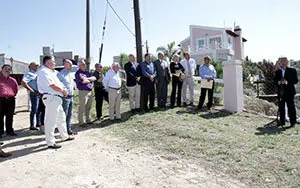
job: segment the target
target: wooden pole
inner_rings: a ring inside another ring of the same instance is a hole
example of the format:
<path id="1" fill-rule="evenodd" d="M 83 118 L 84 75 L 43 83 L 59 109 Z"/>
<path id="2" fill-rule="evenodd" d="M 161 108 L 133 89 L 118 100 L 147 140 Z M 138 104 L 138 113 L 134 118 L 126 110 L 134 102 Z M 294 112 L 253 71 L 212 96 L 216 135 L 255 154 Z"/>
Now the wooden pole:
<path id="1" fill-rule="evenodd" d="M 86 0 L 86 62 L 88 72 L 90 69 L 90 58 L 91 60 L 90 55 L 90 1 L 88 0 Z"/>

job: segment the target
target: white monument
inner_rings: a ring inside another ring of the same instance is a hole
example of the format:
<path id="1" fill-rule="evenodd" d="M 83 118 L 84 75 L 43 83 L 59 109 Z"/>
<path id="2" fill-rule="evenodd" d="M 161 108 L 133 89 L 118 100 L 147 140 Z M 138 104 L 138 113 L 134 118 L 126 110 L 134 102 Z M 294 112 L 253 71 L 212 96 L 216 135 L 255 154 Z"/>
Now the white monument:
<path id="1" fill-rule="evenodd" d="M 242 112 L 243 110 L 244 105 L 243 84 L 243 80 L 242 61 L 244 57 L 243 56 L 243 44 L 242 31 L 238 26 L 234 28 L 234 33 L 236 34 L 234 38 L 234 46 L 233 44 L 234 54 L 233 59 L 228 61 L 224 62 L 224 68 L 223 72 L 224 82 L 224 99 L 225 109 L 231 112 Z"/>

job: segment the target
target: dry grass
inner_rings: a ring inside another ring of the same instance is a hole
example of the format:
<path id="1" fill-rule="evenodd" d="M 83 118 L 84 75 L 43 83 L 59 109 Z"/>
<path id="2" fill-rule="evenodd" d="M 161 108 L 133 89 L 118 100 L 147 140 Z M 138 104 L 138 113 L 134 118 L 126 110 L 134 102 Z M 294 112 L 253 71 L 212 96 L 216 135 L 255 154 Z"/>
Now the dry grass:
<path id="1" fill-rule="evenodd" d="M 128 110 L 128 101 L 122 101 L 122 117 L 123 121 L 119 123 L 112 123 L 106 120 L 99 125 L 103 127 L 104 133 L 116 136 L 124 140 L 124 146 L 131 147 L 152 148 L 155 152 L 168 153 L 177 156 L 168 160 L 176 160 L 176 158 L 187 158 L 201 164 L 206 168 L 213 169 L 217 172 L 220 171 L 237 179 L 244 183 L 250 187 L 300 187 L 300 149 L 299 145 L 300 135 L 300 127 L 284 130 L 277 128 L 274 124 L 268 125 L 270 119 L 255 115 L 246 113 L 232 114 L 217 110 L 196 112 L 193 108 L 177 108 L 143 114 L 138 114 L 132 115 Z M 104 114 L 107 114 L 107 105 L 105 102 L 104 109 Z"/>

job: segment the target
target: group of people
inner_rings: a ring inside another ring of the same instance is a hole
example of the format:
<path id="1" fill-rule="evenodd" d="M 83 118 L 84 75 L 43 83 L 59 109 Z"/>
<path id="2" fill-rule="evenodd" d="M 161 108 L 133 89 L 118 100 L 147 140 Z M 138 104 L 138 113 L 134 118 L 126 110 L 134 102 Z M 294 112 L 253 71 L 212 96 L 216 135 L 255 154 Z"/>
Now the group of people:
<path id="1" fill-rule="evenodd" d="M 79 68 L 74 77 L 71 71 L 73 66 L 72 61 L 68 59 L 64 60 L 64 69 L 59 72 L 55 70 L 55 61 L 53 57 L 46 55 L 43 59 L 43 63 L 40 67 L 34 62 L 29 65 L 29 70 L 24 76 L 21 83 L 28 91 L 31 103 L 30 122 L 30 130 L 38 130 L 38 127 L 44 127 L 47 146 L 52 149 L 57 149 L 62 147 L 55 142 L 54 132 L 56 127 L 57 128 L 63 141 L 72 141 L 77 133 L 72 130 L 71 122 L 73 109 L 74 88 L 78 89 L 79 104 L 78 115 L 78 124 L 81 126 L 87 126 L 92 124 L 90 114 L 93 98 L 93 88 L 96 101 L 96 112 L 98 121 L 103 119 L 102 108 L 104 99 L 109 103 L 109 119 L 113 121 L 122 119 L 120 111 L 121 99 L 122 77 L 119 63 L 113 63 L 110 70 L 104 75 L 102 66 L 98 62 L 95 66 L 95 71 L 92 73 L 87 70 L 85 60 L 80 60 L 77 64 Z M 145 60 L 141 63 L 137 63 L 134 55 L 129 54 L 129 62 L 124 65 L 124 69 L 126 73 L 126 86 L 128 90 L 129 96 L 130 109 L 132 113 L 140 111 L 148 112 L 154 110 L 155 92 L 157 95 L 157 104 L 158 108 L 163 109 L 167 108 L 168 85 L 172 80 L 172 90 L 170 100 L 170 107 L 181 106 L 194 106 L 194 77 L 196 66 L 196 61 L 190 57 L 190 53 L 184 53 L 184 57 L 180 62 L 180 56 L 176 54 L 172 57 L 170 64 L 166 61 L 163 52 L 158 52 L 158 59 L 152 62 L 150 54 L 145 54 Z M 16 136 L 13 126 L 13 118 L 15 110 L 15 100 L 18 90 L 18 85 L 15 79 L 10 76 L 12 66 L 5 64 L 2 68 L 0 75 L 0 139 L 4 133 L 4 126 L 8 136 Z M 275 72 L 275 80 L 278 85 L 278 94 L 280 101 L 280 122 L 282 126 L 285 122 L 285 103 L 287 103 L 291 126 L 294 126 L 296 122 L 296 112 L 294 103 L 295 89 L 294 85 L 298 82 L 297 74 L 295 69 L 287 67 L 287 58 L 281 58 L 279 62 L 281 67 Z M 211 88 L 201 88 L 201 93 L 198 105 L 198 109 L 202 109 L 206 96 L 208 92 L 208 100 L 207 107 L 209 110 L 212 106 L 214 83 L 216 76 L 216 72 L 213 65 L 210 64 L 211 58 L 208 56 L 204 56 L 204 64 L 200 66 L 198 71 L 201 78 L 213 83 Z M 0 150 L 0 157 L 6 157 L 11 155 Z M 189 91 L 189 101 L 186 96 L 187 88 Z"/>
<path id="2" fill-rule="evenodd" d="M 151 63 L 151 58 L 150 54 L 145 54 L 145 61 L 140 64 L 136 63 L 134 55 L 129 55 L 129 62 L 125 64 L 124 68 L 127 76 L 126 85 L 129 92 L 130 107 L 133 112 L 140 108 L 140 101 L 142 102 L 142 106 L 141 110 L 148 112 L 154 109 L 155 93 L 155 89 L 157 96 L 157 106 L 162 109 L 167 107 L 168 85 L 172 80 L 172 90 L 170 100 L 170 108 L 175 108 L 175 102 L 178 107 L 183 106 L 194 106 L 194 76 L 196 68 L 196 61 L 192 58 L 191 58 L 189 53 L 184 53 L 184 58 L 180 62 L 180 57 L 178 54 L 174 54 L 170 64 L 165 60 L 164 53 L 158 51 L 158 59 Z M 206 79 L 213 82 L 213 81 L 216 76 L 216 72 L 213 65 L 210 64 L 211 58 L 208 56 L 204 56 L 204 64 L 200 66 L 199 71 L 201 78 Z M 208 100 L 207 107 L 209 110 L 212 106 L 213 92 L 213 85 L 212 88 L 202 88 L 198 106 L 198 110 L 202 108 L 205 100 L 206 93 L 208 90 Z M 187 100 L 187 87 L 189 91 L 189 100 Z M 140 92 L 142 92 L 142 100 L 141 98 Z"/>

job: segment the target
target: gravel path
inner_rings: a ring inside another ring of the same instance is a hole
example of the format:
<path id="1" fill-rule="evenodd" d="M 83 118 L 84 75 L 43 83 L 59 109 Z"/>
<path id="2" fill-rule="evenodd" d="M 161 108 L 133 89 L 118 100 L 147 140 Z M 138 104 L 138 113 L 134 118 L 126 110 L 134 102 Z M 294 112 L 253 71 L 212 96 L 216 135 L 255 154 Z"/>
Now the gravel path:
<path id="1" fill-rule="evenodd" d="M 80 130 L 79 134 L 74 141 L 70 142 L 60 143 L 63 147 L 58 150 L 48 150 L 45 144 L 44 137 L 40 132 L 31 132 L 27 129 L 29 122 L 28 117 L 29 113 L 23 111 L 27 109 L 26 104 L 26 92 L 21 91 L 18 97 L 17 105 L 18 105 L 14 126 L 19 136 L 14 138 L 5 136 L 3 139 L 5 145 L 3 149 L 13 154 L 12 158 L 0 159 L 1 174 L 0 179 L 1 184 L 0 187 L 6 188 L 24 187 L 28 188 L 35 187 L 53 187 L 57 188 L 64 187 L 153 187 L 245 187 L 239 182 L 231 179 L 221 174 L 216 174 L 209 170 L 202 168 L 200 164 L 182 159 L 162 153 L 158 153 L 151 148 L 137 148 L 129 149 L 124 146 L 124 142 L 119 138 L 114 138 L 103 130 L 106 128 L 99 128 L 84 130 Z"/>

